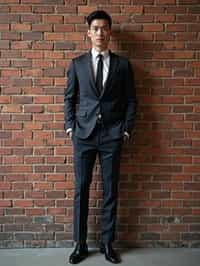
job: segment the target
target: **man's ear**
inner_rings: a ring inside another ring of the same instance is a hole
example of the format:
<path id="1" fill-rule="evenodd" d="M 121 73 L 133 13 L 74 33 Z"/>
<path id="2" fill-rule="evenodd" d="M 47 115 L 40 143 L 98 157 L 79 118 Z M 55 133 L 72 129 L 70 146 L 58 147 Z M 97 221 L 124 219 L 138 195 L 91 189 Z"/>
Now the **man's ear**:
<path id="1" fill-rule="evenodd" d="M 88 28 L 87 33 L 87 35 L 90 39 L 91 37 L 90 28 L 89 30 Z"/>

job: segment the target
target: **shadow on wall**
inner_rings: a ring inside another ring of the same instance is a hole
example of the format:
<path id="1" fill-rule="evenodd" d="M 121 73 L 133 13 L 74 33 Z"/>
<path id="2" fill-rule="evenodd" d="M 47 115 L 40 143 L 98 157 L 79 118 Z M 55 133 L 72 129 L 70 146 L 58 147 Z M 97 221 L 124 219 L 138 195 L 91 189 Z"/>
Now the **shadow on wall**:
<path id="1" fill-rule="evenodd" d="M 173 176 L 182 172 L 182 166 L 174 164 L 174 154 L 173 145 L 177 138 L 184 138 L 183 133 L 180 129 L 173 126 L 174 119 L 176 123 L 176 114 L 173 114 L 170 106 L 167 101 L 167 96 L 171 95 L 171 88 L 168 87 L 164 80 L 171 76 L 171 70 L 165 66 L 165 48 L 162 42 L 154 42 L 151 40 L 135 39 L 134 33 L 129 32 L 125 32 L 117 35 L 121 49 L 125 55 L 129 58 L 133 66 L 135 76 L 136 92 L 138 103 L 136 126 L 134 133 L 130 141 L 124 144 L 121 165 L 121 178 L 119 186 L 119 196 L 117 240 L 117 244 L 129 246 L 146 247 L 156 247 L 183 246 L 178 234 L 170 231 L 170 224 L 179 224 L 183 221 L 179 215 L 172 215 L 171 209 L 167 205 L 172 199 L 171 191 Z M 166 233 L 166 239 L 161 240 L 161 233 Z M 182 187 L 176 183 L 178 189 Z M 169 242 L 174 240 L 174 245 Z"/>

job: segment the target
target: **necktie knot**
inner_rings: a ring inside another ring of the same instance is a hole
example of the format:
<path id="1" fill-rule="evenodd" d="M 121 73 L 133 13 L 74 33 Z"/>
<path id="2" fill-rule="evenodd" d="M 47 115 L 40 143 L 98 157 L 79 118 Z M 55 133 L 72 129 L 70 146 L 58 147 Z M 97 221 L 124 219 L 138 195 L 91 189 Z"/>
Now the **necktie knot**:
<path id="1" fill-rule="evenodd" d="M 102 54 L 98 54 L 98 56 L 97 56 L 99 60 L 103 60 L 103 55 Z"/>

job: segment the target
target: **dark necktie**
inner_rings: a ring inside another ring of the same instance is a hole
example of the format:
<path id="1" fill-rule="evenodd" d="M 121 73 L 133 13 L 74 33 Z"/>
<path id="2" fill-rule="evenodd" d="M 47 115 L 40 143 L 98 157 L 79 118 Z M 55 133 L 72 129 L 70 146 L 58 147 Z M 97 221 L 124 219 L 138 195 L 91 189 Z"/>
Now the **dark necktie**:
<path id="1" fill-rule="evenodd" d="M 100 95 L 103 88 L 103 55 L 101 54 L 99 54 L 98 57 L 99 58 L 97 68 L 96 82 L 96 86 L 98 90 L 98 91 Z"/>

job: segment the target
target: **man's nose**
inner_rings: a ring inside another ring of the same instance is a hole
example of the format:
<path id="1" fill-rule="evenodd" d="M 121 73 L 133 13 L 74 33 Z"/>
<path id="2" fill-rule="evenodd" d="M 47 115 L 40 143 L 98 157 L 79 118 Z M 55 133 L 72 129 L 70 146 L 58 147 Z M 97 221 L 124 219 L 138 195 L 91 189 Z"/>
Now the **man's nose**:
<path id="1" fill-rule="evenodd" d="M 103 35 L 103 29 L 99 28 L 97 32 L 98 35 Z"/>

